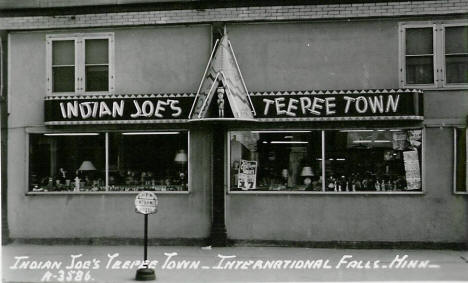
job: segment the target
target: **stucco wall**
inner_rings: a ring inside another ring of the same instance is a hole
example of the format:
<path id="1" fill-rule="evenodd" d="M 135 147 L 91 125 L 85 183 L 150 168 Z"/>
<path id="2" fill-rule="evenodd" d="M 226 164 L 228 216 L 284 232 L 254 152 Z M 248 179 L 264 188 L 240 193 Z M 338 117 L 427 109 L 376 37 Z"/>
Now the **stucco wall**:
<path id="1" fill-rule="evenodd" d="M 48 32 L 24 32 L 11 34 L 10 39 L 11 64 L 10 107 L 8 147 L 9 152 L 8 169 L 8 202 L 9 210 L 8 219 L 11 238 L 113 237 L 120 238 L 141 238 L 143 217 L 134 212 L 134 194 L 118 195 L 114 194 L 80 195 L 44 195 L 26 196 L 27 189 L 27 139 L 26 128 L 38 131 L 43 124 L 43 105 L 46 94 L 46 76 L 45 37 Z M 197 88 L 210 53 L 210 26 L 205 25 L 189 27 L 175 27 L 107 30 L 115 32 L 115 58 L 116 93 L 192 92 Z M 211 218 L 211 177 L 209 168 L 211 163 L 211 133 L 204 128 L 190 127 L 190 140 L 191 184 L 190 194 L 170 195 L 160 195 L 160 206 L 158 214 L 150 217 L 150 227 L 149 236 L 156 238 L 205 238 L 209 233 Z M 203 170 L 206 174 L 197 174 L 198 170 Z"/>
<path id="2" fill-rule="evenodd" d="M 235 239 L 328 241 L 420 241 L 463 242 L 468 240 L 468 219 L 467 196 L 452 195 L 453 161 L 453 135 L 452 128 L 426 128 L 424 155 L 424 195 L 226 195 L 226 217 L 228 236 Z M 248 89 L 252 91 L 283 90 L 398 88 L 398 21 L 387 19 L 332 22 L 298 23 L 265 23 L 228 25 L 227 29 Z M 141 220 L 132 210 L 133 195 L 59 196 L 26 196 L 26 140 L 25 127 L 42 125 L 43 98 L 45 94 L 45 32 L 12 33 L 11 40 L 11 55 L 12 61 L 10 93 L 11 101 L 8 172 L 9 176 L 9 224 L 12 237 L 38 238 L 43 237 L 134 237 L 141 229 Z M 176 27 L 149 27 L 133 29 L 111 29 L 115 34 L 116 80 L 116 93 L 192 92 L 196 91 L 210 53 L 210 28 L 206 26 L 191 27 L 180 26 Z M 160 213 L 150 218 L 156 229 L 150 231 L 150 237 L 166 238 L 170 237 L 199 238 L 208 236 L 211 219 L 210 177 L 211 136 L 208 129 L 195 128 L 191 131 L 192 191 L 189 195 L 162 195 Z M 425 118 L 446 120 L 463 119 L 468 115 L 467 98 L 468 92 L 464 90 L 426 90 L 424 104 Z M 15 207 L 27 207 L 16 211 Z"/>
<path id="3" fill-rule="evenodd" d="M 208 61 L 211 50 L 211 28 L 207 25 L 195 26 L 132 29 L 115 31 L 116 77 L 115 81 L 116 93 L 171 93 L 196 92 Z"/>
<path id="4" fill-rule="evenodd" d="M 227 217 L 228 237 L 235 239 L 310 241 L 385 241 L 466 242 L 468 238 L 468 197 L 453 194 L 453 128 L 443 127 L 443 122 L 449 124 L 453 119 L 464 120 L 468 114 L 468 90 L 426 90 L 424 96 L 425 123 L 436 120 L 442 128 L 427 128 L 425 133 L 424 164 L 424 195 L 276 195 L 230 194 L 227 198 Z M 398 21 L 387 19 L 368 21 L 321 23 L 236 24 L 228 26 L 229 35 L 249 91 L 278 90 L 398 88 Z M 310 127 L 318 127 L 311 122 Z"/>
<path id="5" fill-rule="evenodd" d="M 459 121 L 458 123 L 466 124 L 466 120 L 468 115 L 468 90 L 454 89 L 456 90 L 426 90 L 424 94 L 424 102 L 425 120 L 429 123 L 431 119 L 438 119 L 440 123 L 444 123 L 449 124 L 452 119 Z"/>
<path id="6" fill-rule="evenodd" d="M 339 89 L 397 88 L 398 84 L 398 37 L 397 26 L 396 22 L 380 21 L 357 21 L 355 22 L 341 22 L 270 24 L 237 24 L 228 26 L 228 33 L 246 82 L 247 88 L 251 91 L 278 90 Z"/>

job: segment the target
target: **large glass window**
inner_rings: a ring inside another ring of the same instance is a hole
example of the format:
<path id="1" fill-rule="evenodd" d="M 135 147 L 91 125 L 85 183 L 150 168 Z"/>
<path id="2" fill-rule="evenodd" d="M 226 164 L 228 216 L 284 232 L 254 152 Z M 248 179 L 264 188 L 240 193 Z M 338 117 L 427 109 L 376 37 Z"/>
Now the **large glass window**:
<path id="1" fill-rule="evenodd" d="M 466 128 L 462 129 L 455 129 L 455 148 L 456 152 L 455 159 L 455 193 L 468 193 L 468 188 L 467 184 L 468 178 L 468 166 L 467 162 L 468 152 L 466 144 L 467 138 L 467 133 Z"/>
<path id="2" fill-rule="evenodd" d="M 51 191 L 139 191 L 143 190 L 164 191 L 188 191 L 188 133 L 184 131 L 172 131 L 170 132 L 128 132 L 96 133 L 70 133 L 30 134 L 29 153 L 29 179 L 30 191 L 38 192 Z"/>
<path id="3" fill-rule="evenodd" d="M 77 191 L 88 190 L 98 191 L 105 190 L 105 141 L 104 134 L 93 133 L 83 134 L 70 133 L 72 134 L 30 134 L 29 156 L 30 162 L 30 177 L 29 182 L 31 191 L 67 191 L 72 190 Z"/>
<path id="4" fill-rule="evenodd" d="M 325 169 L 326 191 L 416 191 L 421 190 L 421 153 L 422 135 L 421 130 L 380 130 L 342 130 L 325 132 Z"/>
<path id="5" fill-rule="evenodd" d="M 188 163 L 187 132 L 163 132 L 143 133 L 130 132 L 128 133 L 110 133 L 109 138 L 109 190 L 113 191 L 144 190 L 171 191 L 183 191 L 187 190 Z"/>
<path id="6" fill-rule="evenodd" d="M 246 190 L 250 189 L 275 191 L 278 190 L 316 189 L 320 190 L 319 177 L 321 174 L 321 164 L 322 144 L 321 131 L 241 131 L 230 133 L 230 144 L 231 190 Z M 250 167 L 256 167 L 256 178 L 255 183 L 246 181 L 251 177 L 246 167 L 249 167 L 247 161 L 255 161 L 250 163 Z"/>
<path id="7" fill-rule="evenodd" d="M 422 130 L 373 129 L 371 130 L 331 130 L 319 131 L 315 130 L 287 131 L 234 131 L 229 133 L 230 147 L 230 187 L 231 191 L 242 190 L 273 191 L 310 191 L 333 192 L 399 192 L 422 191 L 421 163 L 422 149 Z"/>

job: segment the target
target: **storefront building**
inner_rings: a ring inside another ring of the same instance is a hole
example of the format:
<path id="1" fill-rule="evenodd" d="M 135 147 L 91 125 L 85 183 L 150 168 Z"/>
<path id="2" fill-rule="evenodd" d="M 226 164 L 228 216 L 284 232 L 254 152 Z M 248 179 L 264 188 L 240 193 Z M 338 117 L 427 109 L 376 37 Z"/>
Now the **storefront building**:
<path id="1" fill-rule="evenodd" d="M 2 153 L 7 165 L 2 167 L 4 210 L 3 234 L 14 240 L 31 241 L 133 242 L 141 233 L 141 217 L 134 212 L 133 201 L 137 191 L 149 190 L 157 193 L 160 205 L 157 215 L 151 218 L 150 238 L 156 243 L 211 243 L 218 246 L 234 243 L 285 244 L 320 246 L 363 246 L 466 247 L 468 240 L 468 206 L 466 128 L 468 109 L 468 2 L 459 0 L 398 2 L 337 3 L 278 6 L 261 2 L 257 6 L 212 2 L 184 6 L 164 4 L 105 6 L 45 10 L 37 9 L 8 9 L 0 20 L 6 65 L 2 121 L 7 124 Z"/>

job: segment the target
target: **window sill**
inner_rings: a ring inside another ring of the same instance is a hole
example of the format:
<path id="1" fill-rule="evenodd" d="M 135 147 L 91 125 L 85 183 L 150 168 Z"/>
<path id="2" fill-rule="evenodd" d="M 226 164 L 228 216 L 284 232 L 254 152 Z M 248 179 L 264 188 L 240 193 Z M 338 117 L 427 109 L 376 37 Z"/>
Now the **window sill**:
<path id="1" fill-rule="evenodd" d="M 458 191 L 454 192 L 454 195 L 468 195 L 468 192 L 456 192 Z"/>
<path id="2" fill-rule="evenodd" d="M 143 191 L 104 191 L 88 192 L 82 191 L 84 192 L 28 192 L 24 195 L 28 196 L 47 195 L 119 195 L 134 194 L 134 195 L 139 193 Z M 165 194 L 182 195 L 186 195 L 190 194 L 190 191 L 150 191 L 158 195 L 159 194 Z"/>
<path id="3" fill-rule="evenodd" d="M 420 191 L 410 192 L 412 191 L 405 192 L 401 191 L 395 192 L 380 192 L 372 191 L 364 192 L 366 191 L 356 192 L 334 192 L 312 191 L 229 191 L 228 194 L 247 194 L 270 195 L 283 195 L 287 194 L 291 195 L 295 194 L 300 195 L 425 195 L 425 191 Z"/>

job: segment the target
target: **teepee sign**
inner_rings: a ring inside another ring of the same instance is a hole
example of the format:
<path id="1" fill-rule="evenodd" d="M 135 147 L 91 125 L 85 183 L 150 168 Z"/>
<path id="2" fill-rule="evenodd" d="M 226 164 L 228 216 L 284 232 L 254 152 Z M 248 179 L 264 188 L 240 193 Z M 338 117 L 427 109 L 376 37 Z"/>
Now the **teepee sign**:
<path id="1" fill-rule="evenodd" d="M 232 110 L 232 118 L 250 120 L 254 119 L 255 111 L 251 101 L 230 42 L 225 34 L 220 41 L 216 43 L 201 82 L 189 115 L 189 119 L 224 118 L 229 118 L 224 116 L 224 109 L 230 109 L 229 114 Z M 210 116 L 210 110 L 212 103 L 216 103 L 218 109 L 214 116 Z M 223 99 L 226 98 L 228 103 Z"/>

